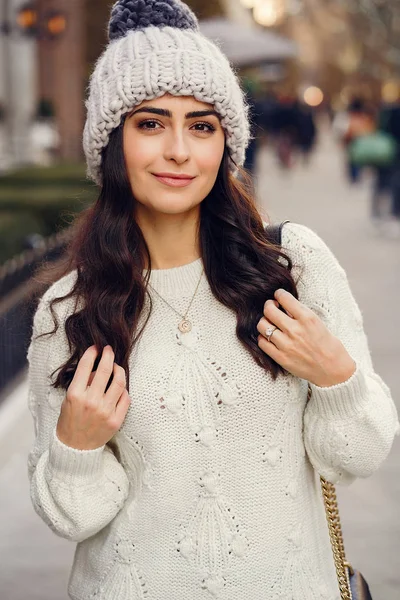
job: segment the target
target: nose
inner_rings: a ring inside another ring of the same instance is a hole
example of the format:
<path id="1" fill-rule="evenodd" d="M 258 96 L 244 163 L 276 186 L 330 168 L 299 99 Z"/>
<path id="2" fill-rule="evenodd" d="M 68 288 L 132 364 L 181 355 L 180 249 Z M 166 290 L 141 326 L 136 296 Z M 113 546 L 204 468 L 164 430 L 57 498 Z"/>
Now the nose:
<path id="1" fill-rule="evenodd" d="M 190 156 L 190 152 L 188 143 L 182 131 L 173 131 L 170 136 L 166 139 L 166 144 L 164 154 L 165 160 L 173 160 L 179 164 L 181 164 L 188 160 Z"/>

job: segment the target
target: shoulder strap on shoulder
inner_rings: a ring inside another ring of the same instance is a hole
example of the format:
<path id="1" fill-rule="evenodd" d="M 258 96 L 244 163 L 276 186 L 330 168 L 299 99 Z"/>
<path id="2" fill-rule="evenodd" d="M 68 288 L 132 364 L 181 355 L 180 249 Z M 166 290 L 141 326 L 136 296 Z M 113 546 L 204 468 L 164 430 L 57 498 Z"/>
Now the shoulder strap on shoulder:
<path id="1" fill-rule="evenodd" d="M 289 220 L 286 220 L 277 225 L 268 225 L 265 229 L 268 235 L 269 241 L 276 245 L 281 246 L 282 242 L 282 231 L 284 224 L 290 222 Z"/>

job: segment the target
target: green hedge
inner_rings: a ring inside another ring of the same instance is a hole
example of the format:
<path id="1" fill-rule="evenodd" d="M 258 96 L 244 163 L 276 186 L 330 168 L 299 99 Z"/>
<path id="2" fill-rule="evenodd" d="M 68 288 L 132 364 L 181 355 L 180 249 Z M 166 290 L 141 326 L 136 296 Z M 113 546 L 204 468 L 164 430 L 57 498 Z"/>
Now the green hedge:
<path id="1" fill-rule="evenodd" d="M 43 185 L 49 182 L 70 183 L 75 184 L 79 182 L 92 187 L 95 185 L 86 179 L 86 167 L 84 163 L 61 163 L 48 167 L 27 166 L 0 176 L 0 181 L 1 187 L 9 185 L 19 185 L 24 182 L 28 184 L 35 183 Z"/>
<path id="2" fill-rule="evenodd" d="M 38 233 L 46 237 L 63 229 L 73 221 L 74 216 L 98 198 L 98 188 L 93 183 L 86 179 L 84 164 L 62 164 L 52 167 L 29 167 L 0 176 L 0 264 L 24 250 L 24 238 L 31 233 Z"/>

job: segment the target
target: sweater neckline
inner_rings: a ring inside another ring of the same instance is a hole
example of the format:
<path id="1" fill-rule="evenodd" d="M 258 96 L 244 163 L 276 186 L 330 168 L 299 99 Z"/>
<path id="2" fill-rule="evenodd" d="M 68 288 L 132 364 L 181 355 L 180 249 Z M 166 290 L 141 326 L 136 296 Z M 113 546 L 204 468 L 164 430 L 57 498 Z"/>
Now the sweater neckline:
<path id="1" fill-rule="evenodd" d="M 163 269 L 151 270 L 149 279 L 149 283 L 161 296 L 170 298 L 193 295 L 197 286 L 203 266 L 203 261 L 201 257 L 191 262 L 177 267 Z M 148 270 L 143 270 L 145 276 Z M 205 276 L 203 273 L 203 280 Z"/>

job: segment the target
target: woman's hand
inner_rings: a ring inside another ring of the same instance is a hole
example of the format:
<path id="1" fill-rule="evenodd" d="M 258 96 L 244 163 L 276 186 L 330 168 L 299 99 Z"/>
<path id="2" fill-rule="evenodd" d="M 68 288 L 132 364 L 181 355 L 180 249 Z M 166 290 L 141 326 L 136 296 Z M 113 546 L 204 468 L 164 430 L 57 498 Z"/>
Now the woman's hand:
<path id="1" fill-rule="evenodd" d="M 126 389 L 126 380 L 124 368 L 114 363 L 114 353 L 111 346 L 105 346 L 96 371 L 92 372 L 98 352 L 95 346 L 91 346 L 85 352 L 79 361 L 73 378 L 68 388 L 66 396 L 62 404 L 56 431 L 58 439 L 66 445 L 79 450 L 89 450 L 98 448 L 107 443 L 120 428 L 124 420 L 130 404 L 130 398 Z M 113 380 L 105 394 L 105 389 L 109 381 L 112 373 Z"/>
<path id="2" fill-rule="evenodd" d="M 343 382 L 350 378 L 356 369 L 356 364 L 344 347 L 340 340 L 333 335 L 314 312 L 296 299 L 293 295 L 284 290 L 277 290 L 274 295 L 277 301 L 269 300 L 264 304 L 264 316 L 260 320 L 257 326 L 259 332 L 258 345 L 263 351 L 290 373 L 309 382 L 321 387 L 329 387 Z M 266 330 L 270 328 L 277 327 L 268 342 Z M 286 314 L 278 308 L 279 304 L 286 310 Z"/>

